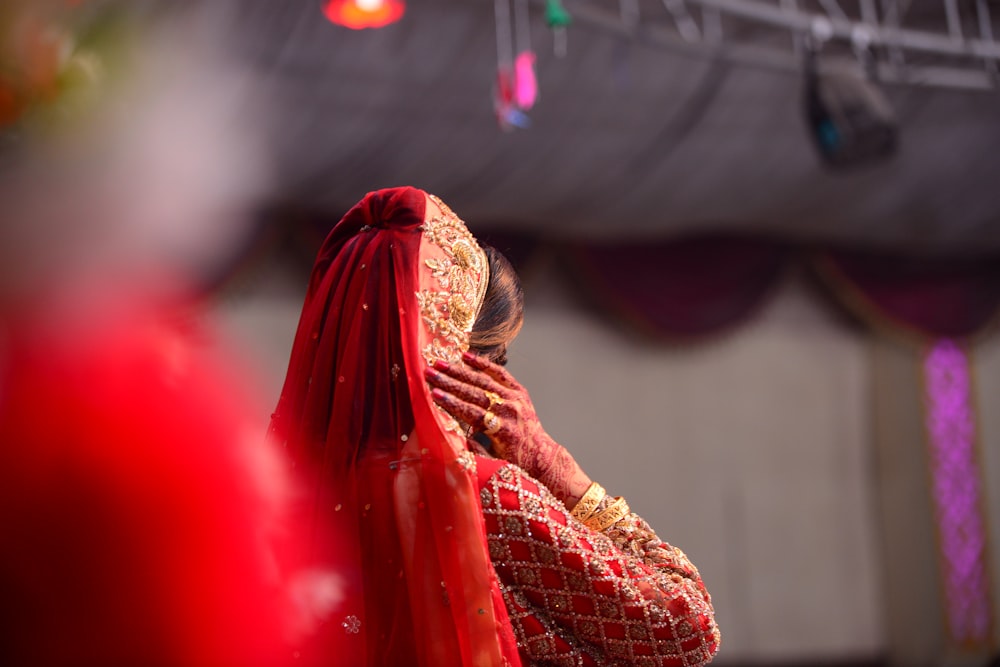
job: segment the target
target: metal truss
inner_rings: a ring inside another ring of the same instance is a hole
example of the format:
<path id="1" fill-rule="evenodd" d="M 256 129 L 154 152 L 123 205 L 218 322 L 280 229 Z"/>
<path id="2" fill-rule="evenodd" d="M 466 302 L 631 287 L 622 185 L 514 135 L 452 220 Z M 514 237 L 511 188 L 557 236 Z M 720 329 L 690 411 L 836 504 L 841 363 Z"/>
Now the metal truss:
<path id="1" fill-rule="evenodd" d="M 771 0 L 563 0 L 566 7 L 576 20 L 640 42 L 684 53 L 722 59 L 741 64 L 792 71 L 802 70 L 807 49 L 821 54 L 857 57 L 879 81 L 892 84 L 992 91 L 1000 90 L 1000 46 L 993 33 L 1000 28 L 994 16 L 1000 14 L 1000 3 L 995 0 Z"/>

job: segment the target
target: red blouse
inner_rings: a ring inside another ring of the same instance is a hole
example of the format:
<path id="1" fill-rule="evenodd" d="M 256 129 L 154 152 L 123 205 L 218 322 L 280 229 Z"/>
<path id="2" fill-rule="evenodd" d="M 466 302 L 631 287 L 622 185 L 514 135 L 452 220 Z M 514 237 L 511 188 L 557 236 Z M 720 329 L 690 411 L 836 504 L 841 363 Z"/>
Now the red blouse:
<path id="1" fill-rule="evenodd" d="M 499 460 L 476 456 L 476 468 L 490 554 L 525 665 L 620 665 L 689 667 L 708 663 L 719 649 L 720 637 L 709 595 L 698 572 L 681 551 L 659 540 L 645 521 L 632 513 L 604 532 L 596 532 L 577 521 L 548 489 L 512 464 Z"/>

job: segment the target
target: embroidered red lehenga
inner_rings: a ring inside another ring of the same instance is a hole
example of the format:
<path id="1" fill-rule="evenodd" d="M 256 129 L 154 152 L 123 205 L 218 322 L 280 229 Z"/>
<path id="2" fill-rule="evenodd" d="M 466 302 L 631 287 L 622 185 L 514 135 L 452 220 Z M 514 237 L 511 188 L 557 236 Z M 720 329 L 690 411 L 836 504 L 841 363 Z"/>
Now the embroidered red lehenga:
<path id="1" fill-rule="evenodd" d="M 312 476 L 312 490 L 307 499 L 316 535 L 316 565 L 336 565 L 347 583 L 345 599 L 317 643 L 303 648 L 303 663 L 370 665 L 702 665 L 716 653 L 719 641 L 710 599 L 696 570 L 679 550 L 659 541 L 646 523 L 631 513 L 600 532 L 582 525 L 543 485 L 512 464 L 472 453 L 459 423 L 434 403 L 422 372 L 438 359 L 459 363 L 488 281 L 488 265 L 476 240 L 443 202 L 411 187 L 371 192 L 335 226 L 321 249 L 312 274 L 272 430 L 300 469 Z"/>

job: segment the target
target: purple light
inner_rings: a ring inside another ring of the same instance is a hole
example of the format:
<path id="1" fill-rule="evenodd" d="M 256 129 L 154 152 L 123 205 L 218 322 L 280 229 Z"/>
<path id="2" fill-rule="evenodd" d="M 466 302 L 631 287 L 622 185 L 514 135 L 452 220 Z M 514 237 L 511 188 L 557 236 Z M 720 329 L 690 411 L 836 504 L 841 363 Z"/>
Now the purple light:
<path id="1" fill-rule="evenodd" d="M 989 642 L 992 623 L 992 612 L 986 572 L 986 538 L 981 510 L 981 481 L 974 444 L 976 439 L 974 414 L 971 402 L 968 361 L 963 349 L 950 340 L 941 340 L 929 351 L 924 364 L 927 408 L 926 412 L 933 494 L 939 533 L 949 630 L 953 640 L 964 644 Z"/>

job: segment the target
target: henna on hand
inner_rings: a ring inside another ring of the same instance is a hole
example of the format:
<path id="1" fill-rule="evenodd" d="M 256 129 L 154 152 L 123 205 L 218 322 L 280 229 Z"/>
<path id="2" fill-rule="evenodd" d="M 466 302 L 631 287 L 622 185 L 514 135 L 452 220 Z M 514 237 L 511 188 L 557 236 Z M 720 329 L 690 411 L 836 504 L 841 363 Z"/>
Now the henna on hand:
<path id="1" fill-rule="evenodd" d="M 590 484 L 590 480 L 565 448 L 554 441 L 543 428 L 526 389 L 504 368 L 484 358 L 467 353 L 463 358 L 465 365 L 454 365 L 440 360 L 424 372 L 432 389 L 432 399 L 454 417 L 487 433 L 494 445 L 494 450 L 500 457 L 517 465 L 543 484 L 571 510 Z"/>

